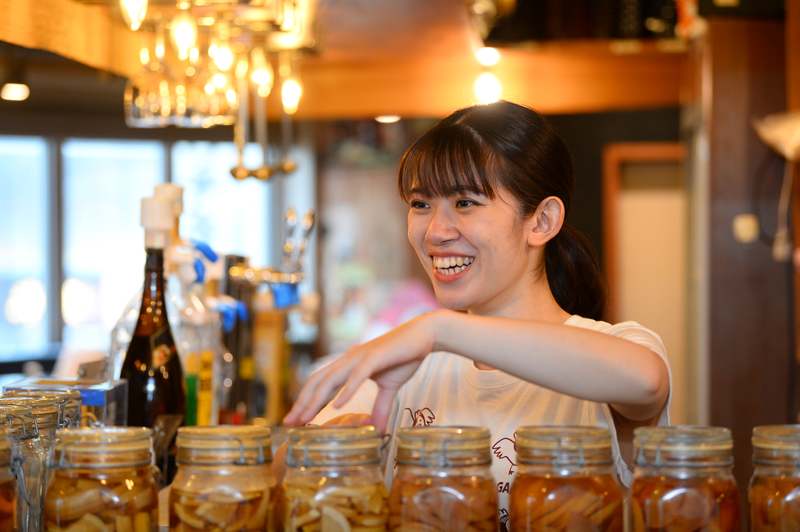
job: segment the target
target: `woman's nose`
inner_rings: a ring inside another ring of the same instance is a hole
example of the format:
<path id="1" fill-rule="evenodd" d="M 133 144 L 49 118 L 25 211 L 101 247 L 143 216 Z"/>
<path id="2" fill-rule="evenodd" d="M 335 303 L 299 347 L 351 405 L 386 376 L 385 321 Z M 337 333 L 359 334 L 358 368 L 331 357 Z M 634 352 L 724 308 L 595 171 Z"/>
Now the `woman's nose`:
<path id="1" fill-rule="evenodd" d="M 459 235 L 452 212 L 447 209 L 435 208 L 426 234 L 426 239 L 435 245 L 439 245 L 445 242 L 457 239 Z"/>

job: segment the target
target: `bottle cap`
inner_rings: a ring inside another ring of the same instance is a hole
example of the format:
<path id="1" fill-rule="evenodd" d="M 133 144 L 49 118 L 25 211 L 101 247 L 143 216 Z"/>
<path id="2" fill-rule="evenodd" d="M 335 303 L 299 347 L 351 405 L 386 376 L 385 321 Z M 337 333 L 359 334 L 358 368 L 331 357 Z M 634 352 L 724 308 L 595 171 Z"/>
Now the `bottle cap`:
<path id="1" fill-rule="evenodd" d="M 183 213 L 183 187 L 178 186 L 170 183 L 165 183 L 155 186 L 154 196 L 168 198 L 173 201 L 173 216 L 178 217 Z"/>
<path id="2" fill-rule="evenodd" d="M 160 231 L 169 231 L 172 229 L 174 222 L 172 211 L 172 200 L 162 197 L 155 197 L 151 198 L 142 198 L 141 221 L 141 225 L 146 229 Z"/>

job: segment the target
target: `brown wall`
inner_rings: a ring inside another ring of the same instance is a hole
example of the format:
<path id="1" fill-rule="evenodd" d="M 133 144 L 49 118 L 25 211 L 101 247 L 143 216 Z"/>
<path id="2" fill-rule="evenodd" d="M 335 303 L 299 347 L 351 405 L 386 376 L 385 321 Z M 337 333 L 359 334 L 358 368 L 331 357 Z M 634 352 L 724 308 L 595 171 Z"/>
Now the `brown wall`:
<path id="1" fill-rule="evenodd" d="M 781 178 L 780 161 L 768 161 L 773 156 L 753 131 L 752 120 L 786 109 L 784 22 L 725 19 L 711 20 L 699 66 L 703 75 L 703 107 L 709 130 L 709 163 L 710 179 L 708 220 L 710 233 L 710 424 L 731 428 L 734 438 L 735 475 L 743 493 L 752 472 L 750 436 L 755 425 L 795 422 L 796 409 L 792 392 L 795 380 L 796 366 L 793 362 L 790 265 L 773 262 L 769 246 L 759 243 L 746 247 L 734 240 L 731 227 L 734 215 L 752 212 L 753 184 L 762 162 L 767 160 L 772 170 L 764 179 L 773 182 Z M 765 215 L 763 222 L 774 229 L 776 195 L 775 186 L 765 182 L 765 187 L 770 190 L 762 203 Z M 743 499 L 743 515 L 748 506 Z"/>

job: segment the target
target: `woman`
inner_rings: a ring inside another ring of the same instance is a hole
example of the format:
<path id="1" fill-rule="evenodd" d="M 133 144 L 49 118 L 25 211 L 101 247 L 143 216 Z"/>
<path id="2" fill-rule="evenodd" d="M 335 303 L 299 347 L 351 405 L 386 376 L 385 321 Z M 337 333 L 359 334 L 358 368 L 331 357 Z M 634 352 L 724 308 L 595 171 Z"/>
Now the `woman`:
<path id="1" fill-rule="evenodd" d="M 431 278 L 441 310 L 425 314 L 368 343 L 351 348 L 344 356 L 311 376 L 284 421 L 288 425 L 330 422 L 374 424 L 391 435 L 400 427 L 419 425 L 481 425 L 493 432 L 493 470 L 500 493 L 501 514 L 508 504 L 507 491 L 516 468 L 515 430 L 522 425 L 593 425 L 611 429 L 619 476 L 629 485 L 633 428 L 649 424 L 667 424 L 671 380 L 663 344 L 656 334 L 631 321 L 613 326 L 601 321 L 606 306 L 604 285 L 595 255 L 583 235 L 563 223 L 570 207 L 574 178 L 570 153 L 560 136 L 534 111 L 507 101 L 459 110 L 426 132 L 407 152 L 400 166 L 399 193 L 409 203 L 408 237 Z M 345 384 L 331 405 L 323 408 L 331 393 Z M 387 482 L 391 482 L 392 468 L 387 466 Z"/>

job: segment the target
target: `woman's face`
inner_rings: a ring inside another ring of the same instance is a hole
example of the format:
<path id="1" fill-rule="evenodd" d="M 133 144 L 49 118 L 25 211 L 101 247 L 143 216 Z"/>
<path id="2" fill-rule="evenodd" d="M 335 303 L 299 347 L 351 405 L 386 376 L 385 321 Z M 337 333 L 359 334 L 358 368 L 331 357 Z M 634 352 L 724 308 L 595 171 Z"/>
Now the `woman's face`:
<path id="1" fill-rule="evenodd" d="M 471 311 L 479 314 L 494 315 L 509 315 L 516 304 L 523 304 L 524 296 L 532 289 L 536 265 L 536 254 L 527 242 L 527 235 L 531 221 L 520 223 L 515 212 L 515 199 L 501 188 L 493 201 L 484 195 L 468 192 L 442 197 L 426 197 L 411 193 L 408 220 L 408 237 L 431 279 L 438 301 L 446 308 Z"/>

